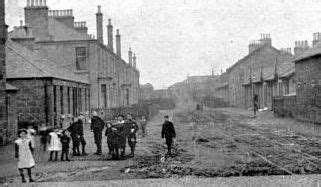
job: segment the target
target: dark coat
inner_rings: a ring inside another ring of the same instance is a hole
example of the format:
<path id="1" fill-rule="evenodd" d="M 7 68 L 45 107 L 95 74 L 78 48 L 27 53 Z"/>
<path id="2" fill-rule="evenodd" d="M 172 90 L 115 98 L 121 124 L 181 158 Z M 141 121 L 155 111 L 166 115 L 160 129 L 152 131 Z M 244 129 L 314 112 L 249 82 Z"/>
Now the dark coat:
<path id="1" fill-rule="evenodd" d="M 82 120 L 79 119 L 76 123 L 76 127 L 75 127 L 76 129 L 76 133 L 79 135 L 83 136 L 84 135 L 83 130 L 83 124 Z"/>
<path id="2" fill-rule="evenodd" d="M 136 134 L 139 128 L 136 122 L 132 120 L 128 120 L 126 123 L 126 127 L 127 135 L 128 138 L 135 138 L 136 140 Z M 133 133 L 132 130 L 132 129 L 134 129 Z"/>
<path id="3" fill-rule="evenodd" d="M 161 134 L 162 138 L 168 139 L 172 139 L 176 137 L 176 134 L 175 129 L 173 123 L 169 121 L 165 121 L 162 126 L 162 130 Z"/>
<path id="4" fill-rule="evenodd" d="M 62 144 L 62 149 L 68 149 L 69 147 L 70 141 L 70 137 L 69 137 L 66 135 L 62 135 L 60 139 L 60 140 Z"/>
<path id="5" fill-rule="evenodd" d="M 107 138 L 108 144 L 110 144 L 109 146 L 114 149 L 118 149 L 121 148 L 122 144 L 121 146 L 123 136 L 122 136 L 120 126 L 119 128 L 119 124 L 113 124 L 109 130 L 107 128 L 105 135 L 107 134 Z"/>
<path id="6" fill-rule="evenodd" d="M 105 125 L 104 121 L 99 117 L 97 116 L 93 116 L 91 120 L 91 129 L 94 131 L 102 131 Z"/>

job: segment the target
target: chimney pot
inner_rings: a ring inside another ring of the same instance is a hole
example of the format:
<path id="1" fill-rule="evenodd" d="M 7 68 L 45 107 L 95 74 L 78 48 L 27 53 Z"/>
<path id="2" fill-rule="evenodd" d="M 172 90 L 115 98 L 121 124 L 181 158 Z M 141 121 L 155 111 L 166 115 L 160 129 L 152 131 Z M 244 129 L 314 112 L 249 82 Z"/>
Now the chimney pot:
<path id="1" fill-rule="evenodd" d="M 33 8 L 34 4 L 34 0 L 31 0 L 31 5 Z"/>
<path id="2" fill-rule="evenodd" d="M 98 5 L 98 13 L 101 13 L 101 7 L 102 6 Z"/>

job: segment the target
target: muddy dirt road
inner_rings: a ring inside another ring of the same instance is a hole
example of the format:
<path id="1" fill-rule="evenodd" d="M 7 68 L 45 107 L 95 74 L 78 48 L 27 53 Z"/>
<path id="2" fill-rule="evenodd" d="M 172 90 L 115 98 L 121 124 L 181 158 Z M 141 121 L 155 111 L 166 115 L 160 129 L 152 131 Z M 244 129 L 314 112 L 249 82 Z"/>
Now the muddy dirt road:
<path id="1" fill-rule="evenodd" d="M 247 111 L 239 109 L 206 109 L 202 112 L 191 110 L 195 107 L 179 107 L 173 111 L 163 111 L 147 124 L 148 135 L 143 138 L 139 132 L 136 156 L 127 160 L 113 161 L 109 159 L 104 136 L 104 155 L 100 156 L 94 155 L 95 147 L 93 140 L 93 136 L 87 126 L 85 136 L 88 143 L 87 149 L 90 155 L 83 157 L 73 157 L 71 162 L 48 162 L 48 153 L 42 152 L 39 148 L 35 155 L 37 164 L 34 173 L 37 182 L 84 181 L 122 179 L 167 178 L 177 178 L 189 176 L 204 177 L 254 176 L 277 175 L 310 174 L 321 174 L 321 154 L 320 149 L 321 139 L 319 127 L 300 123 L 293 120 L 275 118 L 269 113 L 261 113 L 256 119 Z M 20 182 L 13 155 L 13 146 L 1 147 L 1 155 L 7 155 L 0 158 L 0 176 L 1 182 Z M 174 157 L 164 157 L 167 148 L 162 144 L 160 134 L 164 114 L 169 114 L 174 122 L 177 134 L 177 143 L 174 150 Z"/>

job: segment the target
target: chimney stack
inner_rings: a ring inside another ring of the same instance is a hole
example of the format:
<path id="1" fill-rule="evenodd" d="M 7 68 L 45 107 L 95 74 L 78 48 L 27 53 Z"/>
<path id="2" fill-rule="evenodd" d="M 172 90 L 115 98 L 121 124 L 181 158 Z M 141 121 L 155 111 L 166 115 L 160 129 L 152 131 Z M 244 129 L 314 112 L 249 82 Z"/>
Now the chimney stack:
<path id="1" fill-rule="evenodd" d="M 35 38 L 36 36 L 36 41 L 45 41 L 50 40 L 50 38 L 48 28 L 48 13 L 49 11 L 45 0 L 27 0 L 27 5 L 24 9 L 25 16 L 25 20 L 24 22 L 26 26 L 31 27 L 32 27 L 34 32 L 33 31 Z"/>
<path id="2" fill-rule="evenodd" d="M 136 56 L 134 52 L 133 59 L 133 67 L 136 68 Z"/>
<path id="3" fill-rule="evenodd" d="M 309 49 L 308 41 L 306 40 L 304 41 L 295 41 L 294 54 L 296 56 L 298 56 L 305 52 L 308 48 Z"/>
<path id="4" fill-rule="evenodd" d="M 321 39 L 321 33 L 319 32 L 315 33 L 313 33 L 313 39 L 312 46 L 314 47 Z"/>
<path id="5" fill-rule="evenodd" d="M 108 47 L 113 51 L 114 51 L 113 46 L 113 26 L 111 24 L 111 19 L 108 19 L 107 31 L 108 43 Z"/>
<path id="6" fill-rule="evenodd" d="M 133 65 L 132 62 L 132 54 L 131 47 L 129 47 L 128 56 L 129 60 L 128 63 L 132 66 Z"/>
<path id="7" fill-rule="evenodd" d="M 270 34 L 261 34 L 261 39 L 259 40 L 262 45 L 267 44 L 272 45 L 272 43 L 271 39 Z"/>
<path id="8" fill-rule="evenodd" d="M 121 36 L 119 32 L 119 29 L 117 29 L 116 34 L 116 55 L 120 57 L 121 59 Z"/>
<path id="9" fill-rule="evenodd" d="M 98 43 L 104 44 L 103 43 L 103 14 L 101 12 L 101 7 L 99 4 L 98 8 L 98 12 L 96 14 L 96 26 L 97 32 L 96 30 L 97 34 L 96 32 L 97 36 L 97 39 Z"/>

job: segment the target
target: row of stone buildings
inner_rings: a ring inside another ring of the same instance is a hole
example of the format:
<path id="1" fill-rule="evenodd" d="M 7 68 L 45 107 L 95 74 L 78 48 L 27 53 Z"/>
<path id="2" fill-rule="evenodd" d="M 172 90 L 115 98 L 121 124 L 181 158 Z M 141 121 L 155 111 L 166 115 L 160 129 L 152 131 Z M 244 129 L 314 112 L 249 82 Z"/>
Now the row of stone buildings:
<path id="1" fill-rule="evenodd" d="M 259 108 L 275 109 L 276 106 L 282 107 L 282 110 L 287 110 L 293 117 L 307 121 L 321 122 L 321 106 L 319 102 L 319 91 L 321 83 L 320 75 L 321 69 L 320 63 L 318 58 L 321 53 L 320 45 L 321 33 L 313 33 L 312 47 L 308 45 L 308 41 L 296 41 L 293 55 L 290 48 L 284 48 L 280 50 L 273 47 L 271 38 L 269 34 L 262 34 L 260 40 L 249 43 L 249 54 L 242 58 L 220 75 L 219 84 L 216 88 L 216 96 L 225 100 L 230 105 L 245 108 L 249 108 L 253 107 L 253 98 L 254 94 L 259 95 Z M 278 97 L 285 103 L 276 105 L 275 102 L 279 102 Z"/>
<path id="2" fill-rule="evenodd" d="M 115 40 L 116 45 L 114 51 L 114 30 L 109 18 L 107 28 L 107 45 L 104 44 L 103 31 L 103 15 L 100 5 L 96 14 L 97 32 L 97 39 L 87 33 L 86 22 L 75 22 L 72 10 L 49 10 L 46 1 L 28 0 L 27 5 L 24 9 L 25 17 L 25 25 L 21 24 L 8 33 L 6 45 L 2 44 L 3 49 L 1 59 L 6 61 L 6 66 L 1 66 L 2 73 L 0 77 L 1 89 L 0 99 L 1 107 L 6 105 L 6 110 L 1 109 L 0 116 L 7 116 L 10 111 L 15 112 L 10 119 L 6 120 L 7 128 L 1 125 L 1 141 L 4 142 L 10 139 L 5 132 L 14 132 L 8 128 L 16 127 L 17 122 L 30 122 L 35 124 L 56 125 L 63 123 L 66 117 L 70 115 L 74 116 L 88 112 L 93 109 L 107 109 L 125 107 L 129 107 L 138 103 L 139 97 L 139 81 L 140 73 L 136 66 L 136 57 L 129 47 L 128 56 L 128 62 L 122 59 L 121 48 L 121 36 L 119 30 L 116 31 Z M 3 12 L 1 19 L 1 29 L 6 30 Z M 7 36 L 7 32 L 3 30 L 1 38 Z M 5 88 L 7 93 L 5 98 L 3 93 Z"/>

